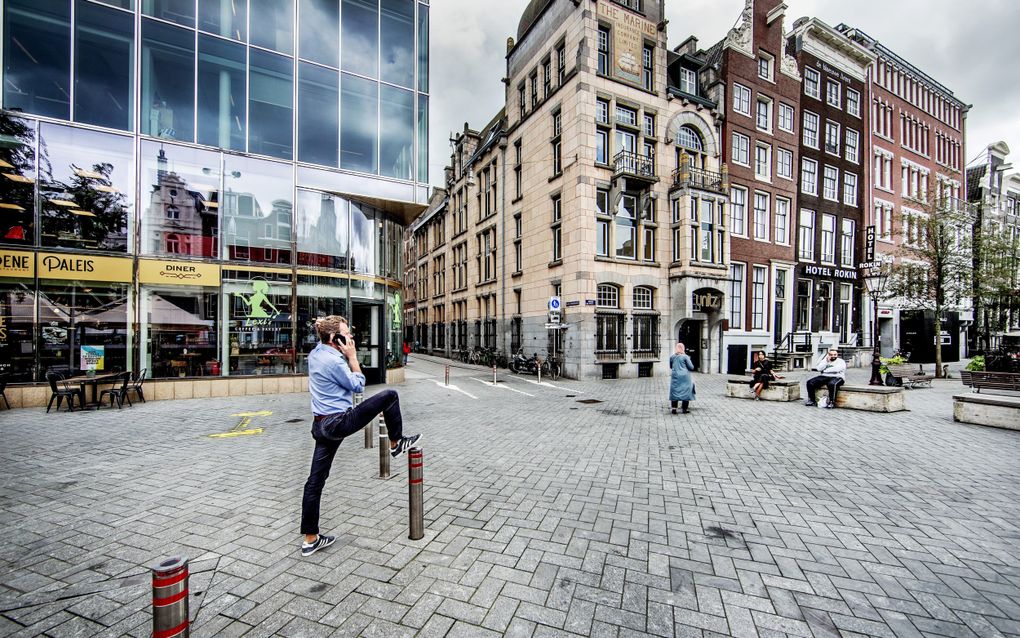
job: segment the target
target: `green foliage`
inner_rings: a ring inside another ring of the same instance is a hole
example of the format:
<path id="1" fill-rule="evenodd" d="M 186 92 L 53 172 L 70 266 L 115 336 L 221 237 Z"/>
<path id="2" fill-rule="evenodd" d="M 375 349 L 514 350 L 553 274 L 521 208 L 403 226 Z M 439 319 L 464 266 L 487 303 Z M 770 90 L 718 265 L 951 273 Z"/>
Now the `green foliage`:
<path id="1" fill-rule="evenodd" d="M 967 365 L 965 369 L 969 371 L 985 371 L 985 360 L 984 356 L 979 356 L 974 357 Z"/>
<path id="2" fill-rule="evenodd" d="M 907 358 L 898 355 L 890 358 L 880 358 L 881 363 L 880 372 L 883 377 L 889 373 L 888 365 L 898 365 L 908 363 Z"/>

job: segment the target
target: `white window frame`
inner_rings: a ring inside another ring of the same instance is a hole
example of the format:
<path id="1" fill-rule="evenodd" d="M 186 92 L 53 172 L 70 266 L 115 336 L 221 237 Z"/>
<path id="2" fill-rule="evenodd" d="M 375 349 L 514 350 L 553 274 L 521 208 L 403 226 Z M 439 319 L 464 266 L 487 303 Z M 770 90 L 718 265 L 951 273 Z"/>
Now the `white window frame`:
<path id="1" fill-rule="evenodd" d="M 859 145 L 860 136 L 858 131 L 846 127 L 845 131 L 844 154 L 846 160 L 855 164 L 859 163 L 860 146 Z"/>
<path id="2" fill-rule="evenodd" d="M 745 187 L 731 186 L 730 206 L 731 234 L 735 236 L 743 237 L 747 237 L 747 209 L 748 191 Z M 736 213 L 737 209 L 741 211 L 739 218 Z M 740 197 L 738 202 L 736 196 L 739 192 Z"/>
<path id="3" fill-rule="evenodd" d="M 752 299 L 752 306 L 751 317 L 752 321 L 751 330 L 763 330 L 767 329 L 768 291 L 769 275 L 767 266 L 752 265 L 752 283 L 751 287 Z M 759 273 L 761 276 L 759 281 Z"/>
<path id="4" fill-rule="evenodd" d="M 771 183 L 772 165 L 772 149 L 771 145 L 758 142 L 755 148 L 755 175 L 757 179 Z"/>
<path id="5" fill-rule="evenodd" d="M 842 84 L 839 82 L 831 79 L 827 79 L 826 84 L 826 104 L 835 108 L 842 108 Z M 833 86 L 836 90 L 833 91 Z"/>
<path id="6" fill-rule="evenodd" d="M 791 200 L 780 197 L 776 197 L 775 204 L 775 242 L 780 245 L 789 245 L 789 239 L 791 215 L 792 204 Z M 783 224 L 779 223 L 780 219 L 784 220 Z"/>
<path id="7" fill-rule="evenodd" d="M 778 116 L 778 128 L 783 131 L 791 133 L 794 133 L 795 121 L 795 109 L 790 105 L 781 102 L 779 103 Z M 784 122 L 789 125 L 785 127 Z"/>
<path id="8" fill-rule="evenodd" d="M 757 61 L 757 73 L 758 77 L 767 81 L 774 82 L 774 62 L 775 58 L 771 54 L 760 52 Z M 764 63 L 765 74 L 762 73 L 762 63 Z"/>
<path id="9" fill-rule="evenodd" d="M 860 92 L 857 91 L 848 87 L 846 90 L 846 110 L 849 114 L 859 118 L 861 117 Z"/>
<path id="10" fill-rule="evenodd" d="M 775 172 L 777 177 L 793 181 L 793 151 L 782 148 L 776 148 L 776 168 Z"/>
<path id="11" fill-rule="evenodd" d="M 815 235 L 816 213 L 814 210 L 802 208 L 799 213 L 798 222 L 798 248 L 797 253 L 799 261 L 814 261 L 815 255 Z M 809 220 L 810 224 L 804 224 L 805 220 Z"/>
<path id="12" fill-rule="evenodd" d="M 680 90 L 691 95 L 697 95 L 697 73 L 691 69 L 681 68 L 680 75 Z"/>
<path id="13" fill-rule="evenodd" d="M 802 158 L 801 163 L 801 180 L 800 188 L 801 192 L 805 194 L 817 196 L 818 190 L 818 165 L 817 161 L 806 158 Z M 811 170 L 806 170 L 811 166 Z M 810 175 L 810 182 L 808 181 Z"/>
<path id="14" fill-rule="evenodd" d="M 840 156 L 841 130 L 840 124 L 827 119 L 825 123 L 825 153 L 838 157 Z"/>
<path id="15" fill-rule="evenodd" d="M 760 191 L 754 191 L 753 216 L 753 231 L 752 235 L 754 240 L 768 242 L 770 241 L 770 210 L 771 199 L 769 193 Z M 764 207 L 759 206 L 760 203 L 764 203 Z"/>
<path id="16" fill-rule="evenodd" d="M 772 133 L 773 109 L 773 100 L 765 97 L 759 96 L 756 101 L 755 112 L 755 122 L 757 130 Z M 765 126 L 762 126 L 763 122 L 763 114 Z M 764 114 L 761 110 L 764 105 Z"/>
<path id="17" fill-rule="evenodd" d="M 804 73 L 803 86 L 804 84 L 804 94 L 815 99 L 821 99 L 821 78 L 820 74 L 817 70 L 810 68 L 805 68 Z M 814 88 L 812 89 L 812 84 Z"/>
<path id="18" fill-rule="evenodd" d="M 822 197 L 827 200 L 832 201 L 839 201 L 839 171 L 837 167 L 826 165 L 823 168 L 822 183 Z M 831 190 L 829 187 L 831 183 Z"/>
<path id="19" fill-rule="evenodd" d="M 821 119 L 819 115 L 805 110 L 803 112 L 802 135 L 802 140 L 804 145 L 814 149 L 819 149 L 820 135 L 820 125 Z M 810 121 L 814 125 L 809 125 Z"/>
<path id="20" fill-rule="evenodd" d="M 822 263 L 835 265 L 836 257 L 836 216 L 829 214 L 823 214 L 820 227 L 821 237 L 820 259 Z"/>
<path id="21" fill-rule="evenodd" d="M 858 203 L 857 199 L 858 193 L 858 176 L 854 173 L 844 171 L 843 176 L 843 203 L 846 205 L 857 207 Z"/>
<path id="22" fill-rule="evenodd" d="M 840 265 L 844 267 L 853 268 L 855 259 L 855 221 L 851 219 L 843 218 L 841 226 Z"/>
<path id="23" fill-rule="evenodd" d="M 748 117 L 752 117 L 751 108 L 751 89 L 738 83 L 733 83 L 733 111 Z"/>
<path id="24" fill-rule="evenodd" d="M 730 330 L 744 330 L 744 315 L 745 311 L 744 302 L 745 283 L 746 273 L 746 264 L 739 262 L 731 262 L 730 267 L 730 279 L 729 310 Z"/>
<path id="25" fill-rule="evenodd" d="M 750 168 L 750 139 L 748 136 L 735 132 L 732 135 L 732 151 L 733 163 Z M 742 156 L 743 161 L 740 160 Z"/>

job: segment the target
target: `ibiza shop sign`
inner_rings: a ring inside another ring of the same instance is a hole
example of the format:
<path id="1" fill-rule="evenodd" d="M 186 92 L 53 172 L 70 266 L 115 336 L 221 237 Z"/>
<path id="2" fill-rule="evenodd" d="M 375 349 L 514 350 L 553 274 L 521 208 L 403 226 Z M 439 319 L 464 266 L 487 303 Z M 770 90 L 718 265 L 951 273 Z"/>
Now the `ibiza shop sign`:
<path id="1" fill-rule="evenodd" d="M 695 312 L 713 312 L 721 309 L 723 300 L 722 294 L 712 289 L 706 288 L 702 288 L 693 292 L 692 297 L 692 310 Z"/>

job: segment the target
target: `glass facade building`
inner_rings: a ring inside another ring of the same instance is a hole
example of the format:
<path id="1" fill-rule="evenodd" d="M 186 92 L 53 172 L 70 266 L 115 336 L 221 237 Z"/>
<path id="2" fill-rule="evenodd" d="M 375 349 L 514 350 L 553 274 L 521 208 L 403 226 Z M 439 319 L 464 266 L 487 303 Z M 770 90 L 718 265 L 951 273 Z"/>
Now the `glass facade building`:
<path id="1" fill-rule="evenodd" d="M 3 101 L 0 116 L 0 371 L 12 382 L 38 382 L 52 368 L 77 372 L 99 353 L 104 370 L 147 369 L 151 378 L 301 373 L 316 339 L 311 325 L 317 315 L 338 314 L 350 317 L 369 381 L 381 381 L 387 364 L 400 359 L 402 230 L 428 203 L 428 2 L 412 0 L 47 0 L 3 1 Z"/>

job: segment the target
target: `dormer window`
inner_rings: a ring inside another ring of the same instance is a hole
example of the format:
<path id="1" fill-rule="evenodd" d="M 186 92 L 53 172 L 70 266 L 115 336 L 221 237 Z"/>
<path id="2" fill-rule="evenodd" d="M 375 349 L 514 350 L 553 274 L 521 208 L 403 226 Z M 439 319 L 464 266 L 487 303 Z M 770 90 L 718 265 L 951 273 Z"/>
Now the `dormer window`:
<path id="1" fill-rule="evenodd" d="M 681 91 L 690 95 L 697 95 L 697 75 L 695 71 L 685 68 L 680 68 L 680 89 Z"/>
<path id="2" fill-rule="evenodd" d="M 774 57 L 766 53 L 760 53 L 758 59 L 758 74 L 760 78 L 770 81 L 773 81 L 774 62 Z"/>

